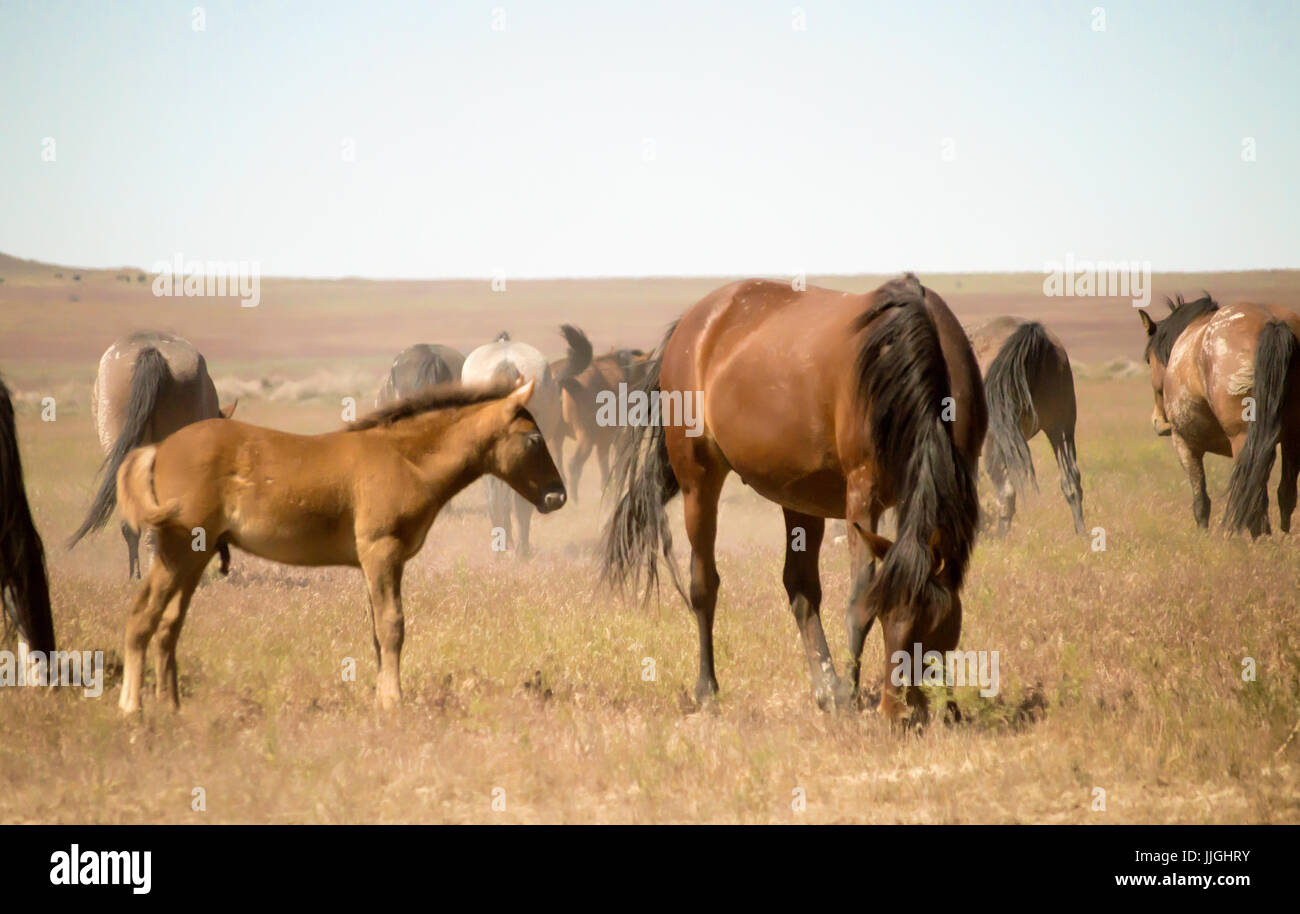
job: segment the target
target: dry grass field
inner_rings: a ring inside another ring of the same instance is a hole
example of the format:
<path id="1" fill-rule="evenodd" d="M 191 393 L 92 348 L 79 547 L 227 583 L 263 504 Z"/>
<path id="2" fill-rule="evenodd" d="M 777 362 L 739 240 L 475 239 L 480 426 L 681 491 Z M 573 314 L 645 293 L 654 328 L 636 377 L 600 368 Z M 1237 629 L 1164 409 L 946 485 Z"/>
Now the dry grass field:
<path id="1" fill-rule="evenodd" d="M 152 325 L 182 332 L 204 351 L 224 390 L 243 390 L 238 419 L 302 432 L 337 428 L 343 395 L 368 403 L 392 354 L 416 340 L 471 347 L 504 328 L 558 356 L 560 321 L 582 325 L 597 346 L 653 344 L 665 323 L 722 279 L 512 283 L 504 294 L 475 283 L 265 280 L 260 308 L 241 310 L 233 300 L 154 299 L 142 282 L 0 258 L 0 371 L 20 393 L 20 437 L 34 513 L 46 543 L 60 646 L 107 652 L 110 670 L 102 699 L 85 699 L 79 690 L 0 689 L 0 823 L 675 822 L 1300 823 L 1300 739 L 1286 740 L 1300 717 L 1300 537 L 1278 535 L 1253 543 L 1195 529 L 1187 486 L 1168 441 L 1152 436 L 1147 379 L 1103 366 L 1141 353 L 1142 332 L 1126 301 L 1044 299 L 1038 276 L 924 276 L 967 322 L 1008 311 L 1042 319 L 1059 332 L 1080 363 L 1078 448 L 1088 526 L 1104 528 L 1105 551 L 1074 535 L 1046 442 L 1032 443 L 1042 493 L 1025 500 L 1008 537 L 980 539 L 965 590 L 964 648 L 1000 652 L 1000 695 L 957 690 L 964 721 L 895 734 L 873 713 L 818 713 L 781 583 L 782 514 L 733 479 L 721 507 L 718 673 L 722 691 L 716 713 L 691 711 L 697 645 L 692 617 L 668 587 L 646 608 L 597 589 L 594 569 L 602 511 L 594 466 L 587 471 L 579 503 L 533 523 L 535 558 L 525 563 L 493 553 L 479 490 L 471 489 L 436 524 L 405 579 L 404 707 L 385 715 L 372 707 L 375 666 L 360 572 L 281 567 L 235 552 L 231 577 L 211 580 L 197 594 L 179 647 L 182 713 L 163 712 L 147 693 L 143 720 L 124 724 L 116 708 L 123 617 L 136 586 L 126 580 L 125 546 L 112 528 L 69 552 L 62 545 L 87 505 L 100 455 L 89 416 L 89 387 L 98 355 L 118 333 Z M 1300 274 L 1282 272 L 1158 278 L 1158 294 L 1200 289 L 1300 305 Z M 825 627 L 835 656 L 844 655 L 847 549 L 827 543 L 822 558 Z M 1212 499 L 1226 489 L 1228 461 L 1207 460 Z M 875 277 L 811 280 L 855 291 L 875 286 Z M 875 631 L 865 661 L 873 677 L 884 660 Z M 56 397 L 57 421 L 41 421 L 40 397 Z M 683 559 L 680 503 L 670 507 Z M 346 658 L 357 659 L 357 681 L 343 681 Z M 1244 659 L 1254 658 L 1256 679 L 1243 682 Z M 191 809 L 195 788 L 204 789 L 206 810 Z"/>

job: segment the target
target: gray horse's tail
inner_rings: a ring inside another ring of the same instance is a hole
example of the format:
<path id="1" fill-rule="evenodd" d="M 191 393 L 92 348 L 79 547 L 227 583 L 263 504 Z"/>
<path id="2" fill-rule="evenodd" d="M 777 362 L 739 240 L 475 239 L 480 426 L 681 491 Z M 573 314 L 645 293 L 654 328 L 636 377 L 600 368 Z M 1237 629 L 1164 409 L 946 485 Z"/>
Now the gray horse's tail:
<path id="1" fill-rule="evenodd" d="M 1027 418 L 1031 427 L 1037 426 L 1038 419 L 1033 402 L 1031 386 L 1051 354 L 1052 344 L 1042 324 L 1030 321 L 1016 329 L 1004 343 L 991 364 L 985 380 L 989 417 L 987 468 L 1004 474 L 1018 494 L 1031 484 L 1038 489 L 1031 454 L 1022 430 L 1022 420 Z"/>
<path id="2" fill-rule="evenodd" d="M 102 528 L 108 521 L 116 505 L 116 479 L 118 469 L 129 452 L 143 443 L 162 390 L 170 378 L 170 370 L 163 355 L 155 347 L 146 347 L 138 353 L 133 369 L 132 380 L 125 424 L 101 467 L 102 478 L 100 487 L 85 519 L 68 543 L 70 549 L 89 533 Z"/>

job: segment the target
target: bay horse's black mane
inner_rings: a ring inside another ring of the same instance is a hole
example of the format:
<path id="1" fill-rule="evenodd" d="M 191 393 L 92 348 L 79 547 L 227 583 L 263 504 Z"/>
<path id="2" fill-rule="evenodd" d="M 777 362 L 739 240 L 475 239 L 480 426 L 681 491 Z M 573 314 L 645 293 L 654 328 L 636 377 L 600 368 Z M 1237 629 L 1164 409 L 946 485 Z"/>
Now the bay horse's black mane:
<path id="1" fill-rule="evenodd" d="M 346 431 L 359 431 L 384 426 L 433 411 L 465 407 L 502 398 L 512 392 L 516 385 L 503 383 L 484 385 L 463 385 L 457 381 L 434 386 L 375 411 L 347 425 Z"/>
<path id="2" fill-rule="evenodd" d="M 1165 320 L 1156 323 L 1155 333 L 1149 336 L 1144 355 L 1144 361 L 1149 359 L 1153 352 L 1161 365 L 1167 365 L 1170 357 L 1173 344 L 1192 321 L 1208 313 L 1218 310 L 1219 306 L 1208 293 L 1203 293 L 1202 297 L 1192 302 L 1186 302 L 1180 294 L 1171 299 L 1165 298 L 1171 313 Z"/>

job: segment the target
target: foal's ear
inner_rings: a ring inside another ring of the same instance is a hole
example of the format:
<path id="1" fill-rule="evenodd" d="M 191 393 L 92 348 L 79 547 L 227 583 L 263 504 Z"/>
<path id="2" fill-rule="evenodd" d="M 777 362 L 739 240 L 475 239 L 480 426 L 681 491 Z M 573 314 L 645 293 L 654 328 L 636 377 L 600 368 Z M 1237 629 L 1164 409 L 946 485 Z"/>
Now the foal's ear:
<path id="1" fill-rule="evenodd" d="M 852 526 L 862 538 L 876 559 L 883 560 L 893 542 L 887 538 L 865 529 L 855 522 Z"/>
<path id="2" fill-rule="evenodd" d="M 530 379 L 522 383 L 506 398 L 512 403 L 514 409 L 521 409 L 525 407 L 533 395 L 536 386 L 535 379 Z"/>
<path id="3" fill-rule="evenodd" d="M 222 418 L 231 419 L 238 403 L 238 398 L 227 405 L 218 409 Z"/>
<path id="4" fill-rule="evenodd" d="M 1140 309 L 1137 311 L 1148 336 L 1154 335 L 1156 331 L 1156 324 L 1147 313 L 1145 310 Z"/>

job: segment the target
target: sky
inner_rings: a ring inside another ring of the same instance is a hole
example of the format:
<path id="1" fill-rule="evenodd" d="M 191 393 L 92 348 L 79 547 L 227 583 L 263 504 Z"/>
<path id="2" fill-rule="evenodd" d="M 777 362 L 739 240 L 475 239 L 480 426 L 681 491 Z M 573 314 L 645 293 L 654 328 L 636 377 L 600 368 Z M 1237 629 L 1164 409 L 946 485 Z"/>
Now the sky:
<path id="1" fill-rule="evenodd" d="M 141 266 L 175 259 L 256 262 L 264 275 L 404 277 L 549 277 L 1041 270 L 1064 258 L 1150 262 L 1156 271 L 1300 267 L 1300 2 L 781 2 L 498 0 L 479 2 L 79 2 L 0 0 L 0 253 L 83 267 Z"/>

